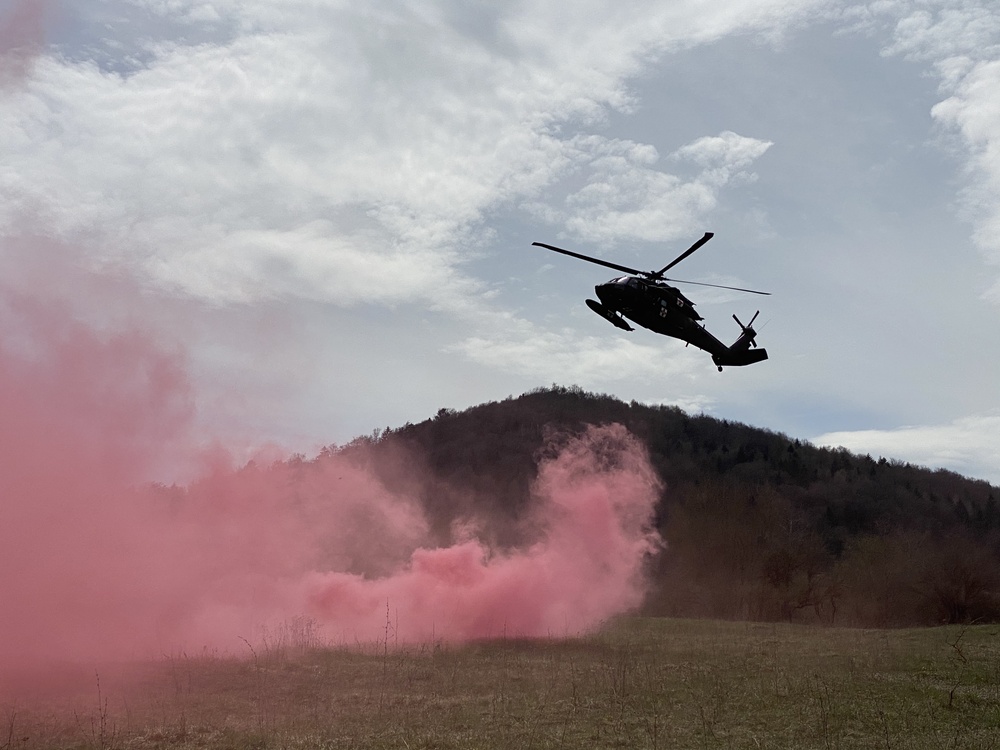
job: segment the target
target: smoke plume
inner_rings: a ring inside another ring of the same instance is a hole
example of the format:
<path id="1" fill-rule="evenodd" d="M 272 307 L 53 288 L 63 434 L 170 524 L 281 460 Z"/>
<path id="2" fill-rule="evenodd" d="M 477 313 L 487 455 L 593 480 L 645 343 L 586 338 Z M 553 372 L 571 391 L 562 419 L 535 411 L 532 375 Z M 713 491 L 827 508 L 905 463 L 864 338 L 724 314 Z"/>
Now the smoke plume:
<path id="1" fill-rule="evenodd" d="M 67 309 L 6 291 L 0 299 L 0 664 L 24 667 L 41 662 L 141 657 L 181 651 L 238 651 L 241 637 L 253 639 L 262 627 L 306 616 L 329 642 L 373 642 L 386 637 L 389 619 L 397 642 L 512 636 L 574 636 L 640 603 L 645 591 L 643 560 L 660 542 L 649 524 L 659 485 L 641 445 L 622 426 L 591 427 L 581 436 L 557 438 L 537 467 L 531 542 L 514 549 L 492 549 L 471 531 L 450 547 L 435 547 L 419 502 L 388 491 L 363 464 L 331 451 L 312 459 L 260 459 L 238 467 L 222 448 L 192 449 L 193 395 L 182 352 L 167 350 L 142 330 L 98 331 L 75 320 Z M 197 478 L 180 487 L 150 483 L 165 457 L 197 450 L 201 468 Z"/>
<path id="2" fill-rule="evenodd" d="M 28 74 L 32 60 L 40 51 L 44 38 L 44 22 L 50 6 L 50 0 L 13 0 L 4 10 L 0 10 L 0 88 L 18 83 Z"/>

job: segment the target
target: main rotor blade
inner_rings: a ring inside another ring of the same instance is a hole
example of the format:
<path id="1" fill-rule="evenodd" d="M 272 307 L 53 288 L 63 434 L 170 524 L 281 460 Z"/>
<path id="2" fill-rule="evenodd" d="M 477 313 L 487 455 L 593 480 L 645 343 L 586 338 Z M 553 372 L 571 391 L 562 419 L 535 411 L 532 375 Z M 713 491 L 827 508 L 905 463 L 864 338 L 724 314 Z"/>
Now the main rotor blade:
<path id="1" fill-rule="evenodd" d="M 690 284 L 711 287 L 757 294 L 761 295 L 770 296 L 772 293 L 748 289 L 708 283 L 688 281 L 673 279 L 663 278 L 662 281 L 671 281 L 675 283 Z"/>
<path id="2" fill-rule="evenodd" d="M 710 240 L 715 234 L 711 232 L 706 232 L 703 237 L 697 241 L 687 250 L 666 266 L 659 271 L 653 274 L 653 278 L 661 277 L 665 272 L 692 254 Z"/>
<path id="3" fill-rule="evenodd" d="M 573 252 L 540 242 L 533 242 L 532 245 L 541 247 L 566 255 L 630 274 L 648 276 L 649 272 L 641 271 L 613 263 L 581 254 Z"/>

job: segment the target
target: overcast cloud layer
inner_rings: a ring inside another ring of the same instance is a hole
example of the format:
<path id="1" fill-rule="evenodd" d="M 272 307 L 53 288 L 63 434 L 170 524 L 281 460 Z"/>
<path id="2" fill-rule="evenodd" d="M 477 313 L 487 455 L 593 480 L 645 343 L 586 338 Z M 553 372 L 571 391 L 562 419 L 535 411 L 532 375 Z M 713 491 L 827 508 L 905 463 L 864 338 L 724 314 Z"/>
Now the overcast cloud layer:
<path id="1" fill-rule="evenodd" d="M 842 2 L 811 0 L 604 3 L 312 2 L 289 0 L 107 0 L 103 2 L 15 0 L 0 11 L 0 270 L 5 287 L 72 306 L 81 319 L 105 327 L 142 326 L 186 353 L 204 431 L 231 441 L 273 440 L 299 450 L 555 382 L 706 412 L 830 444 L 950 468 L 1000 483 L 996 320 L 1000 294 L 1000 10 L 985 0 Z M 750 317 L 759 301 L 768 363 L 718 374 L 705 354 L 642 330 L 623 335 L 582 305 L 607 270 L 530 248 L 532 240 L 553 242 L 640 268 L 659 268 L 709 229 L 717 238 L 677 269 L 681 278 L 767 289 L 775 296 L 761 299 L 695 287 L 688 289 L 713 332 L 725 341 L 738 335 L 730 314 Z"/>

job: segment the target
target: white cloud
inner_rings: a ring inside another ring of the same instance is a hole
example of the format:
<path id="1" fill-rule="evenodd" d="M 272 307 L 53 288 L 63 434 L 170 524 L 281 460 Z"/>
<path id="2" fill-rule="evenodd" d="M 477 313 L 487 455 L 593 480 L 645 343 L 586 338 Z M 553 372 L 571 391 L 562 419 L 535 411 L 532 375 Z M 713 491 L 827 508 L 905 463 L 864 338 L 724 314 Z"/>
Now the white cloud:
<path id="1" fill-rule="evenodd" d="M 679 408 L 688 414 L 699 414 L 710 413 L 717 400 L 713 397 L 697 394 L 692 395 L 645 402 L 651 405 L 658 406 L 671 406 Z"/>
<path id="2" fill-rule="evenodd" d="M 692 371 L 706 370 L 705 355 L 698 350 L 686 348 L 680 343 L 657 338 L 650 344 L 639 343 L 624 336 L 591 336 L 568 328 L 540 330 L 529 322 L 507 315 L 498 315 L 488 324 L 489 335 L 470 337 L 448 350 L 462 352 L 474 362 L 532 378 L 541 382 L 573 383 L 587 388 L 600 390 L 612 384 L 625 382 L 658 383 L 675 379 L 690 380 Z"/>
<path id="3" fill-rule="evenodd" d="M 615 9 L 598 3 L 569 8 L 557 2 L 497 5 L 476 35 L 462 22 L 463 6 L 450 3 L 403 3 L 389 7 L 342 3 L 175 0 L 119 0 L 99 7 L 101 25 L 130 38 L 107 38 L 42 59 L 20 90 L 3 98 L 0 149 L 0 232 L 13 233 L 26 214 L 53 235 L 85 247 L 92 263 L 132 267 L 150 282 L 219 302 L 293 294 L 348 304 L 362 299 L 383 302 L 441 296 L 441 281 L 457 295 L 477 288 L 462 277 L 463 250 L 489 211 L 512 200 L 536 200 L 566 170 L 589 168 L 591 182 L 573 197 L 574 215 L 566 221 L 579 235 L 663 238 L 663 224 L 683 225 L 686 217 L 713 204 L 712 189 L 702 183 L 683 183 L 650 167 L 655 149 L 634 143 L 618 154 L 611 138 L 595 149 L 561 127 L 598 121 L 606 109 L 632 106 L 625 81 L 662 50 L 711 40 L 740 29 L 774 30 L 796 20 L 815 1 L 731 2 L 705 8 L 642 3 Z M 399 286 L 347 282 L 366 276 L 406 278 Z M 116 65 L 105 65 L 116 49 L 125 50 Z M 601 212 L 607 228 L 587 215 Z"/>
<path id="4" fill-rule="evenodd" d="M 1000 15 L 980 3 L 969 0 L 940 0 L 935 3 L 909 3 L 893 9 L 894 15 L 901 16 L 895 26 L 893 43 L 885 48 L 885 54 L 900 54 L 912 59 L 938 61 L 969 54 L 993 56 L 997 53 L 998 37 L 1000 33 Z"/>
<path id="5" fill-rule="evenodd" d="M 920 0 L 897 0 L 893 2 L 871 4 L 867 9 L 872 24 L 883 19 L 894 25 L 892 42 L 882 51 L 887 55 L 901 55 L 907 59 L 931 64 L 940 81 L 945 98 L 932 108 L 932 115 L 947 131 L 959 134 L 965 151 L 967 187 L 960 195 L 959 211 L 974 227 L 973 239 L 989 264 L 1000 267 L 1000 8 L 974 0 L 941 0 L 931 3 Z M 1000 303 L 1000 283 L 998 279 L 988 296 Z"/>
<path id="6" fill-rule="evenodd" d="M 570 382 L 589 389 L 600 390 L 609 386 L 626 382 L 652 383 L 658 378 L 689 378 L 695 363 L 692 357 L 675 348 L 657 347 L 639 344 L 623 339 L 611 339 L 603 337 L 582 337 L 567 331 L 547 331 L 525 339 L 494 339 L 479 337 L 470 338 L 449 350 L 462 352 L 476 363 L 545 382 Z"/>
<path id="7" fill-rule="evenodd" d="M 883 456 L 934 468 L 944 468 L 966 475 L 984 479 L 1000 486 L 1000 411 L 960 418 L 943 425 L 909 426 L 891 430 L 868 430 L 835 432 L 821 435 L 813 440 L 816 445 L 834 447 L 842 446 L 856 453 L 868 453 L 874 456 Z"/>
<path id="8" fill-rule="evenodd" d="M 576 171 L 587 173 L 586 184 L 568 193 L 562 209 L 550 198 L 547 203 L 533 206 L 535 214 L 553 223 L 562 223 L 569 234 L 578 240 L 609 245 L 630 241 L 668 241 L 698 231 L 706 216 L 717 204 L 719 190 L 734 182 L 753 180 L 754 175 L 746 169 L 770 147 L 772 143 L 725 132 L 718 136 L 701 138 L 679 149 L 666 159 L 673 164 L 689 162 L 701 168 L 700 173 L 688 180 L 656 168 L 661 158 L 654 147 L 625 140 L 610 139 L 592 135 L 576 137 L 567 143 L 567 162 L 575 165 Z"/>
<path id="9" fill-rule="evenodd" d="M 496 101 L 482 108 L 453 81 L 435 79 L 432 66 L 419 61 L 398 71 L 378 70 L 387 60 L 397 64 L 395 49 L 359 51 L 358 30 L 329 25 L 324 34 L 259 33 L 243 36 L 224 46 L 160 45 L 154 62 L 124 78 L 92 65 L 45 57 L 27 86 L 4 101 L 3 225 L 9 232 L 21 214 L 29 212 L 54 235 L 81 239 L 98 262 L 133 263 L 156 282 L 223 301 L 268 293 L 295 293 L 341 300 L 345 279 L 357 279 L 362 257 L 379 278 L 392 266 L 430 266 L 431 273 L 407 273 L 403 289 L 418 296 L 429 291 L 416 281 L 453 272 L 454 247 L 495 197 L 500 178 L 517 183 L 518 162 L 533 156 L 533 141 L 511 147 L 524 125 L 500 120 Z M 462 60 L 477 50 L 451 43 L 456 69 L 485 69 L 488 60 Z M 356 293 L 381 302 L 383 285 L 354 283 Z M 434 39 L 428 39 L 420 53 L 433 56 Z M 319 244 L 328 243 L 321 264 Z"/>
<path id="10" fill-rule="evenodd" d="M 678 149 L 674 156 L 680 160 L 690 160 L 708 169 L 721 172 L 723 182 L 728 181 L 733 174 L 737 174 L 748 167 L 771 147 L 773 143 L 742 136 L 727 130 L 716 137 L 704 137 Z"/>
<path id="11" fill-rule="evenodd" d="M 965 214 L 975 226 L 974 239 L 992 265 L 1000 266 L 1000 59 L 973 64 L 954 86 L 952 95 L 934 107 L 933 117 L 960 132 L 968 150 L 968 169 L 970 184 L 963 196 Z M 992 297 L 1000 303 L 1000 281 L 993 288 Z"/>

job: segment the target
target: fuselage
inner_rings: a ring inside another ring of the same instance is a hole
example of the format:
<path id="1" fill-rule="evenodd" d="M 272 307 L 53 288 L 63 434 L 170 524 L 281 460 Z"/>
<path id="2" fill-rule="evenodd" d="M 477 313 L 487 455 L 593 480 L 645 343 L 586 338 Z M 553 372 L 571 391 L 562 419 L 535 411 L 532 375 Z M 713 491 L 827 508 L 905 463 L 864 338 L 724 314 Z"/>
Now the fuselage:
<path id="1" fill-rule="evenodd" d="M 594 290 L 604 306 L 639 325 L 655 332 L 681 339 L 713 354 L 723 354 L 728 348 L 704 328 L 699 322 L 703 318 L 695 311 L 693 303 L 676 288 L 663 283 L 654 284 L 633 276 L 622 276 L 596 286 Z"/>

